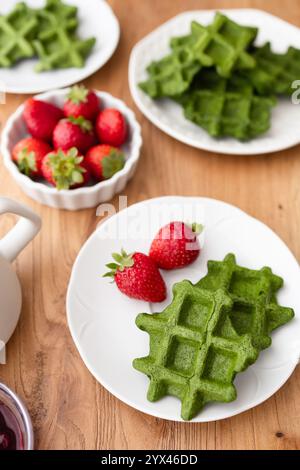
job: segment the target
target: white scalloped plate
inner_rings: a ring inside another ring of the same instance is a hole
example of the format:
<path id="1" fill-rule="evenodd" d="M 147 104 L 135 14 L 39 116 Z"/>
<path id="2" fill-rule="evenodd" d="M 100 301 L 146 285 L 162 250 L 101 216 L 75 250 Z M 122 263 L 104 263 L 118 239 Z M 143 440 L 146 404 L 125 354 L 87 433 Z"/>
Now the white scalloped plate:
<path id="1" fill-rule="evenodd" d="M 110 58 L 113 54 L 118 44 L 120 35 L 120 27 L 118 21 L 111 8 L 105 0 L 88 0 L 88 6 L 81 0 L 64 0 L 64 2 L 78 7 L 80 23 L 78 32 L 80 37 L 85 38 L 92 36 L 96 37 L 97 42 L 93 50 L 87 59 L 84 67 L 80 69 L 72 68 L 39 73 L 34 72 L 34 68 L 37 61 L 36 59 L 22 61 L 14 67 L 10 69 L 0 68 L 0 92 L 32 94 L 39 93 L 53 89 L 66 87 L 85 79 L 101 68 Z M 7 14 L 20 0 L 6 0 L 0 4 L 0 14 Z M 35 9 L 44 6 L 46 0 L 27 0 L 27 4 Z"/>
<path id="2" fill-rule="evenodd" d="M 289 378 L 297 364 L 300 354 L 300 299 L 299 295 L 300 275 L 299 265 L 283 241 L 265 225 L 237 208 L 223 202 L 204 198 L 167 197 L 140 202 L 120 212 L 103 223 L 84 245 L 74 265 L 67 296 L 67 315 L 72 336 L 83 360 L 90 371 L 103 386 L 119 399 L 142 412 L 164 419 L 180 421 L 180 401 L 174 398 L 167 397 L 155 403 L 148 402 L 146 397 L 149 379 L 132 368 L 132 359 L 148 355 L 149 336 L 136 328 L 135 319 L 138 313 L 160 311 L 170 302 L 171 285 L 185 278 L 195 282 L 206 274 L 206 264 L 209 259 L 221 260 L 229 252 L 235 253 L 239 264 L 257 269 L 265 265 L 271 266 L 275 273 L 284 277 L 285 285 L 278 296 L 281 305 L 293 307 L 297 318 L 273 333 L 273 345 L 261 354 L 258 361 L 245 372 L 238 375 L 235 382 L 238 394 L 237 400 L 228 404 L 209 404 L 192 422 L 206 422 L 227 418 L 256 406 L 274 394 Z M 113 283 L 101 277 L 112 252 L 118 251 L 123 247 L 129 251 L 148 251 L 152 239 L 160 226 L 171 220 L 195 220 L 195 217 L 206 225 L 203 253 L 196 263 L 185 269 L 164 274 L 170 295 L 165 303 L 153 306 L 146 303 L 132 300 L 121 294 Z"/>
<path id="3" fill-rule="evenodd" d="M 231 138 L 221 139 L 215 139 L 211 137 L 202 129 L 184 118 L 181 107 L 170 100 L 164 100 L 154 101 L 139 89 L 138 84 L 147 78 L 146 66 L 152 61 L 160 59 L 169 52 L 169 41 L 171 37 L 187 34 L 192 20 L 196 20 L 206 25 L 212 21 L 215 11 L 208 10 L 186 12 L 175 17 L 155 30 L 139 42 L 133 49 L 130 60 L 129 73 L 129 80 L 131 92 L 136 104 L 146 117 L 156 126 L 167 134 L 180 141 L 197 148 L 217 153 L 247 155 L 264 154 L 286 149 L 300 143 L 299 123 L 300 119 L 300 105 L 292 104 L 289 99 L 281 99 L 273 111 L 271 131 L 251 141 L 243 143 Z M 278 52 L 284 52 L 290 44 L 300 49 L 300 29 L 264 11 L 252 9 L 236 9 L 231 10 L 220 10 L 232 19 L 242 24 L 259 27 L 259 34 L 256 43 L 260 45 L 267 41 L 271 42 L 273 49 Z"/>

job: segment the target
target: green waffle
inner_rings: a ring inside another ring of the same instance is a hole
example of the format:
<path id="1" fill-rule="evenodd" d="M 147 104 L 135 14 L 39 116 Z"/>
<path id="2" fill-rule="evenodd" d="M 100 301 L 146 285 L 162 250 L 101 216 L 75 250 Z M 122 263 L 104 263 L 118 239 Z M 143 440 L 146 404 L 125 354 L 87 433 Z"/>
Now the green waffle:
<path id="1" fill-rule="evenodd" d="M 148 80 L 139 84 L 140 88 L 152 98 L 175 97 L 183 93 L 188 90 L 195 76 L 201 68 L 200 63 L 184 53 L 179 52 L 175 52 L 161 59 L 160 61 L 152 62 L 147 69 L 149 76 Z"/>
<path id="2" fill-rule="evenodd" d="M 299 80 L 300 74 L 300 50 L 292 47 L 291 46 L 285 54 L 277 54 L 271 51 L 270 43 L 266 43 L 263 47 L 255 49 L 253 56 L 258 64 L 254 69 L 247 72 L 247 76 L 258 93 L 264 95 L 266 94 L 289 95 L 294 91 L 292 84 L 295 80 Z"/>
<path id="3" fill-rule="evenodd" d="M 149 76 L 148 80 L 140 84 L 140 88 L 152 98 L 173 97 L 180 95 L 189 89 L 193 79 L 202 67 L 206 67 L 215 66 L 220 75 L 224 76 L 228 76 L 234 67 L 243 69 L 247 69 L 255 66 L 255 61 L 246 51 L 246 47 L 250 45 L 256 36 L 257 32 L 256 28 L 243 27 L 235 23 L 220 13 L 217 13 L 212 25 L 205 27 L 196 22 L 192 22 L 190 35 L 172 39 L 171 42 L 172 53 L 158 61 L 152 62 L 147 69 Z"/>
<path id="4" fill-rule="evenodd" d="M 73 67 L 80 68 L 84 66 L 86 57 L 89 55 L 96 42 L 95 38 L 90 38 L 86 40 L 82 40 L 77 37 L 76 32 L 78 24 L 76 8 L 64 5 L 60 0 L 48 0 L 46 8 L 42 9 L 37 12 L 40 27 L 38 36 L 34 42 L 34 46 L 40 60 L 36 67 L 38 72 L 61 68 L 71 68 Z"/>
<path id="5" fill-rule="evenodd" d="M 185 117 L 206 130 L 211 136 L 216 137 L 230 136 L 243 141 L 248 140 L 266 132 L 270 128 L 271 122 L 271 111 L 276 102 L 275 98 L 269 97 L 262 97 L 254 95 L 252 85 L 242 77 L 234 76 L 230 79 L 224 79 L 212 70 L 203 70 L 199 74 L 195 82 L 190 89 L 185 95 L 181 96 L 180 101 L 183 106 Z"/>
<path id="6" fill-rule="evenodd" d="M 4 16 L 0 16 L 0 67 L 10 68 L 18 61 L 22 59 L 34 57 L 35 53 L 32 41 L 36 33 L 38 23 L 35 15 L 32 9 L 28 8 L 25 3 L 18 3 L 10 14 Z"/>
<path id="7" fill-rule="evenodd" d="M 229 334 L 224 335 L 222 328 L 225 320 L 232 310 L 233 302 L 225 290 L 212 291 L 195 288 L 189 281 L 183 281 L 174 286 L 173 291 L 174 297 L 173 301 L 162 313 L 150 315 L 141 313 L 136 320 L 137 327 L 150 334 L 150 351 L 149 356 L 143 358 L 135 359 L 133 363 L 134 368 L 150 377 L 150 384 L 147 396 L 149 401 L 155 402 L 165 396 L 170 395 L 180 398 L 182 404 L 181 415 L 184 420 L 191 420 L 209 401 L 230 402 L 236 399 L 236 390 L 233 383 L 236 374 L 244 370 L 257 359 L 257 350 L 253 347 L 250 334 L 238 335 L 232 328 Z"/>
<path id="8" fill-rule="evenodd" d="M 69 21 L 72 19 L 76 21 L 73 23 L 74 27 L 78 27 L 77 13 L 78 15 L 78 7 L 63 3 L 62 0 L 47 0 L 46 3 L 44 10 L 55 15 L 56 18 L 62 21 Z"/>
<path id="9" fill-rule="evenodd" d="M 191 22 L 191 33 L 185 36 L 172 38 L 170 42 L 171 53 L 160 60 L 152 63 L 147 67 L 148 79 L 139 84 L 140 88 L 152 98 L 171 98 L 183 106 L 185 117 L 208 132 L 213 138 L 232 137 L 242 141 L 247 141 L 263 134 L 270 129 L 272 109 L 276 103 L 276 96 L 281 95 L 289 96 L 294 92 L 293 83 L 300 78 L 300 49 L 290 47 L 286 53 L 280 54 L 272 52 L 269 42 L 261 47 L 255 47 L 254 42 L 258 32 L 258 28 L 239 25 L 220 13 L 217 12 L 211 25 L 203 26 L 195 21 Z"/>
<path id="10" fill-rule="evenodd" d="M 252 44 L 256 37 L 258 32 L 257 28 L 241 26 L 218 12 L 215 16 L 213 23 L 208 26 L 204 26 L 193 20 L 191 27 L 191 34 L 187 36 L 171 39 L 171 48 L 176 51 L 184 52 L 188 55 L 192 55 L 200 64 L 206 67 L 215 66 L 219 75 L 225 77 L 229 77 L 234 69 L 250 69 L 255 67 L 255 59 L 247 52 L 247 48 Z"/>
<path id="11" fill-rule="evenodd" d="M 292 309 L 279 306 L 276 299 L 276 294 L 283 284 L 283 280 L 272 273 L 271 269 L 266 267 L 258 271 L 237 266 L 234 255 L 229 254 L 223 262 L 212 261 L 208 262 L 208 274 L 195 285 L 186 280 L 175 285 L 173 289 L 174 298 L 171 304 L 161 313 L 153 314 L 140 314 L 136 320 L 137 326 L 150 335 L 150 352 L 147 357 L 135 359 L 133 363 L 134 368 L 147 375 L 151 379 L 147 397 L 154 402 L 169 394 L 178 397 L 182 403 L 181 417 L 185 420 L 191 420 L 208 402 L 230 402 L 236 398 L 236 390 L 233 383 L 236 374 L 255 362 L 261 350 L 271 346 L 270 332 L 293 319 L 294 313 Z"/>
<path id="12" fill-rule="evenodd" d="M 259 350 L 265 349 L 271 345 L 271 340 L 270 333 L 274 330 L 290 321 L 294 316 L 293 309 L 279 306 L 276 299 L 276 294 L 283 285 L 283 279 L 273 274 L 270 268 L 265 267 L 260 270 L 251 270 L 237 265 L 234 254 L 228 254 L 223 262 L 213 261 L 208 261 L 208 274 L 195 285 L 201 289 L 206 289 L 213 292 L 224 288 L 228 293 L 233 303 L 233 307 L 224 325 L 223 335 L 227 328 L 226 323 L 230 323 L 238 335 L 251 334 L 253 346 Z"/>
<path id="13" fill-rule="evenodd" d="M 40 60 L 36 67 L 36 71 L 41 72 L 56 69 L 76 67 L 80 68 L 84 66 L 86 57 L 89 55 L 96 42 L 95 38 L 90 38 L 82 41 L 77 35 L 77 30 L 79 23 L 77 16 L 78 11 L 77 7 L 65 4 L 60 0 L 47 0 L 45 7 L 38 9 L 31 9 L 24 3 L 17 4 L 14 10 L 8 15 L 0 17 L 0 67 L 11 67 L 19 60 L 38 56 Z"/>

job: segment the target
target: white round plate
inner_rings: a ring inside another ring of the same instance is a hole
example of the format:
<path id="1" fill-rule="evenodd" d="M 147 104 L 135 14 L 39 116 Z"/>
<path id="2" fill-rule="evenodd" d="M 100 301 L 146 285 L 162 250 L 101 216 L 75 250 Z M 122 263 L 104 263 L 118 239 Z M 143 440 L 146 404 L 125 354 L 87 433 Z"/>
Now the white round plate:
<path id="1" fill-rule="evenodd" d="M 77 68 L 57 70 L 47 72 L 37 73 L 33 70 L 38 59 L 26 60 L 22 61 L 11 69 L 0 68 L 0 92 L 31 94 L 40 93 L 53 89 L 66 87 L 85 79 L 101 68 L 110 58 L 113 54 L 118 44 L 120 35 L 120 29 L 118 21 L 111 8 L 104 0 L 88 0 L 88 8 L 86 3 L 81 0 L 64 0 L 64 2 L 78 7 L 80 24 L 78 30 L 79 37 L 86 38 L 93 36 L 96 37 L 97 41 L 83 68 Z M 7 0 L 1 3 L 0 10 L 0 14 L 8 14 L 19 0 Z M 30 7 L 37 8 L 41 7 L 45 5 L 45 0 L 27 0 L 26 2 Z"/>
<path id="2" fill-rule="evenodd" d="M 300 119 L 300 105 L 293 104 L 289 98 L 281 99 L 273 111 L 271 129 L 265 134 L 248 142 L 241 142 L 232 138 L 217 139 L 210 137 L 206 131 L 184 118 L 181 106 L 170 100 L 162 100 L 154 101 L 139 88 L 138 84 L 147 79 L 146 68 L 151 61 L 160 59 L 169 52 L 169 42 L 171 37 L 183 35 L 189 33 L 191 20 L 195 20 L 203 24 L 209 24 L 213 19 L 215 11 L 203 11 L 184 12 L 164 24 L 140 41 L 133 49 L 130 60 L 129 73 L 129 80 L 131 92 L 136 104 L 146 117 L 156 126 L 169 135 L 182 142 L 197 148 L 217 153 L 247 155 L 264 154 L 285 149 L 300 143 L 300 136 L 298 123 Z M 266 12 L 253 9 L 232 10 L 220 10 L 225 14 L 238 23 L 258 27 L 259 32 L 256 44 L 261 45 L 269 40 L 275 52 L 285 52 L 290 45 L 300 48 L 300 29 Z"/>
<path id="3" fill-rule="evenodd" d="M 272 267 L 273 271 L 284 278 L 285 284 L 279 295 L 279 304 L 295 308 L 296 319 L 274 332 L 272 346 L 261 354 L 257 362 L 246 371 L 238 375 L 235 381 L 238 394 L 237 400 L 228 404 L 217 403 L 208 406 L 192 421 L 205 422 L 228 418 L 255 406 L 267 399 L 283 385 L 292 373 L 300 356 L 300 307 L 299 287 L 300 283 L 300 270 L 297 261 L 283 242 L 265 225 L 236 208 L 223 202 L 204 198 L 165 197 L 142 202 L 120 212 L 101 224 L 83 247 L 74 266 L 67 296 L 67 310 L 69 326 L 76 345 L 85 364 L 97 380 L 116 397 L 133 407 L 148 414 L 169 420 L 180 421 L 180 401 L 174 398 L 167 397 L 155 403 L 148 402 L 146 397 L 149 379 L 132 368 L 132 359 L 148 355 L 150 337 L 135 326 L 135 319 L 138 313 L 161 311 L 171 300 L 171 288 L 174 283 L 184 279 L 196 282 L 207 273 L 206 265 L 209 259 L 221 260 L 230 252 L 235 253 L 240 265 L 258 269 L 266 265 Z M 111 253 L 118 251 L 123 247 L 130 252 L 139 251 L 148 252 L 150 244 L 159 227 L 172 220 L 196 220 L 204 223 L 206 228 L 202 241 L 204 248 L 197 262 L 185 269 L 164 273 L 169 293 L 167 301 L 162 304 L 151 305 L 130 299 L 120 293 L 114 285 L 100 275 L 105 272 L 105 266 L 111 259 Z"/>

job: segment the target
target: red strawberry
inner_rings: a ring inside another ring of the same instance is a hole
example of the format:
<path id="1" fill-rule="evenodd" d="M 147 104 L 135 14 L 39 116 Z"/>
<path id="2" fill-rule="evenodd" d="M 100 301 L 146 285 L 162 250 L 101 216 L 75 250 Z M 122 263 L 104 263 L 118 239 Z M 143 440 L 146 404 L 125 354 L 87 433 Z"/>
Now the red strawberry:
<path id="1" fill-rule="evenodd" d="M 26 175 L 33 178 L 35 177 L 42 176 L 42 162 L 46 154 L 51 153 L 51 147 L 44 141 L 32 138 L 25 138 L 15 145 L 12 152 L 12 157 L 13 161 L 17 164 L 20 171 Z"/>
<path id="2" fill-rule="evenodd" d="M 84 157 L 79 155 L 76 148 L 72 148 L 67 153 L 60 149 L 60 150 L 49 153 L 44 159 L 42 165 L 42 170 L 44 178 L 51 184 L 55 186 L 58 190 L 69 189 L 75 189 L 83 186 L 89 181 L 90 175 L 89 171 L 84 162 Z"/>
<path id="3" fill-rule="evenodd" d="M 123 249 L 121 254 L 114 254 L 112 255 L 116 263 L 110 263 L 107 266 L 111 271 L 104 275 L 104 277 L 113 277 L 120 291 L 129 297 L 148 302 L 163 302 L 166 298 L 166 286 L 162 277 L 154 261 L 148 256 L 142 253 L 136 253 L 128 255 Z"/>
<path id="4" fill-rule="evenodd" d="M 63 114 L 62 110 L 55 106 L 49 103 L 42 101 L 37 100 L 30 98 L 32 99 L 27 100 L 23 114 L 23 116 L 29 132 L 35 138 L 51 142 L 53 131 L 59 120 L 63 118 Z"/>
<path id="5" fill-rule="evenodd" d="M 100 108 L 100 104 L 99 100 L 97 96 L 93 91 L 89 91 L 87 88 L 82 85 L 81 86 L 75 85 L 68 94 L 68 98 L 64 105 L 64 113 L 66 117 L 71 117 L 69 116 L 77 117 L 81 116 L 88 120 L 93 121 L 95 120 L 99 112 Z"/>
<path id="6" fill-rule="evenodd" d="M 99 113 L 96 124 L 96 129 L 100 142 L 104 144 L 108 144 L 113 146 L 118 147 L 122 146 L 126 141 L 128 136 L 128 130 L 126 121 L 124 117 L 121 112 L 115 109 L 105 109 Z"/>
<path id="7" fill-rule="evenodd" d="M 197 224 L 193 224 L 190 226 L 181 222 L 173 222 L 161 228 L 152 243 L 149 255 L 157 264 L 158 268 L 169 270 L 185 267 L 195 261 L 198 257 L 200 253 L 200 245 L 197 238 L 203 229 L 201 225 Z"/>
<path id="8" fill-rule="evenodd" d="M 68 150 L 74 147 L 77 148 L 80 153 L 86 153 L 90 148 L 96 144 L 96 139 L 91 121 L 86 120 L 82 117 L 76 118 L 70 117 L 60 121 L 55 128 L 53 134 L 53 140 L 54 148 L 57 149 Z"/>
<path id="9" fill-rule="evenodd" d="M 119 150 L 115 148 L 108 145 L 99 145 L 90 149 L 87 154 L 85 160 L 90 169 L 92 174 L 96 179 L 100 181 L 104 179 L 108 179 L 112 177 L 115 173 L 119 172 L 124 167 L 125 163 L 125 157 L 123 153 Z"/>

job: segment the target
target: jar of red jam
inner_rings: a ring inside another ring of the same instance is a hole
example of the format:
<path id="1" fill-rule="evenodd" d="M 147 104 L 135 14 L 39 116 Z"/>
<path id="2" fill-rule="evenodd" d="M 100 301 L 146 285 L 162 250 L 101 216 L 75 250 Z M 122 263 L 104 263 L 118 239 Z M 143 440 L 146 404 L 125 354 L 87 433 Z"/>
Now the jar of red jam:
<path id="1" fill-rule="evenodd" d="M 0 383 L 0 451 L 11 450 L 33 450 L 33 430 L 31 420 L 27 410 L 23 403 L 18 396 L 3 384 Z"/>

